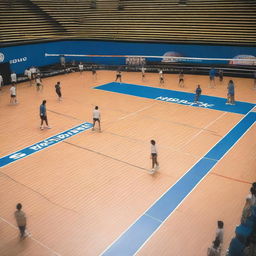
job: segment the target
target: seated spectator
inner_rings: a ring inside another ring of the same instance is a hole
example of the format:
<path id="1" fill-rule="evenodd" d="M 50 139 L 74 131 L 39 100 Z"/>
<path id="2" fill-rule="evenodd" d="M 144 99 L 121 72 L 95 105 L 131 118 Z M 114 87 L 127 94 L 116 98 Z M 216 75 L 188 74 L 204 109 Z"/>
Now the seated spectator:
<path id="1" fill-rule="evenodd" d="M 242 212 L 241 223 L 241 224 L 245 224 L 245 223 L 247 219 L 251 214 L 251 198 L 247 197 L 246 200 L 246 202 Z"/>
<path id="2" fill-rule="evenodd" d="M 207 256 L 220 256 L 221 249 L 220 244 L 220 240 L 216 238 L 213 242 L 211 247 L 209 248 L 208 248 L 207 252 Z"/>
<path id="3" fill-rule="evenodd" d="M 223 230 L 224 225 L 223 221 L 218 221 L 217 224 L 218 228 L 217 226 L 216 235 L 215 241 L 217 238 L 220 242 L 220 247 L 223 243 L 224 228 Z"/>

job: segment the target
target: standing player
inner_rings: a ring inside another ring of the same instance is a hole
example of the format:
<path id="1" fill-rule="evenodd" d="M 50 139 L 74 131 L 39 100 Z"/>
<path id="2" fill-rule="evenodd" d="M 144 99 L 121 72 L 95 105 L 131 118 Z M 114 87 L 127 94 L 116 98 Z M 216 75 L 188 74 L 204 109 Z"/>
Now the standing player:
<path id="1" fill-rule="evenodd" d="M 60 83 L 61 82 L 57 82 L 57 84 L 55 86 L 55 90 L 58 96 L 58 97 L 59 102 L 62 98 L 61 90 Z"/>
<path id="2" fill-rule="evenodd" d="M 38 75 L 37 74 L 35 81 L 36 79 L 36 86 L 38 92 L 40 89 L 43 89 L 43 86 L 41 77 Z"/>
<path id="3" fill-rule="evenodd" d="M 254 73 L 254 82 L 253 89 L 256 89 L 256 70 Z"/>
<path id="4" fill-rule="evenodd" d="M 78 66 L 80 74 L 82 74 L 82 73 L 84 69 L 84 66 L 81 61 Z"/>
<path id="5" fill-rule="evenodd" d="M 16 88 L 14 83 L 13 83 L 10 89 L 10 104 L 16 104 L 17 103 L 16 94 Z"/>
<path id="6" fill-rule="evenodd" d="M 223 80 L 223 70 L 221 68 L 218 73 L 219 73 L 219 81 L 222 82 Z"/>
<path id="7" fill-rule="evenodd" d="M 151 145 L 151 152 L 152 166 L 152 170 L 149 172 L 152 174 L 156 171 L 159 166 L 159 164 L 157 160 L 157 154 L 158 156 L 157 151 L 156 144 L 155 140 L 152 140 L 150 141 Z"/>
<path id="8" fill-rule="evenodd" d="M 195 103 L 198 103 L 198 101 L 201 95 L 202 91 L 200 87 L 200 85 L 198 85 L 195 92 L 196 93 L 195 96 Z"/>
<path id="9" fill-rule="evenodd" d="M 235 92 L 234 88 L 234 84 L 233 80 L 230 80 L 227 88 L 228 89 L 227 98 L 227 103 L 225 104 L 230 105 L 235 105 L 235 101 L 234 96 Z"/>
<path id="10" fill-rule="evenodd" d="M 31 72 L 31 76 L 32 80 L 35 80 L 37 75 L 36 76 L 37 72 L 37 70 L 33 65 L 30 69 Z"/>
<path id="11" fill-rule="evenodd" d="M 92 74 L 94 79 L 97 79 L 97 75 L 96 70 L 93 64 L 91 68 Z"/>
<path id="12" fill-rule="evenodd" d="M 160 84 L 161 86 L 164 82 L 163 72 L 161 68 L 159 71 Z"/>
<path id="13" fill-rule="evenodd" d="M 3 78 L 1 74 L 0 75 L 0 91 L 2 89 L 3 83 Z"/>
<path id="14" fill-rule="evenodd" d="M 21 239 L 25 238 L 28 234 L 26 232 L 26 217 L 25 213 L 21 210 L 22 208 L 22 204 L 18 203 L 16 206 L 16 210 L 17 209 L 14 214 L 17 224 L 18 227 L 20 232 L 20 237 Z"/>
<path id="15" fill-rule="evenodd" d="M 115 81 L 119 80 L 120 84 L 122 81 L 122 74 L 120 70 L 118 72 L 117 70 L 116 76 L 116 80 Z"/>
<path id="16" fill-rule="evenodd" d="M 181 87 L 184 87 L 184 74 L 182 69 L 181 72 L 179 74 L 179 81 L 178 85 Z"/>
<path id="17" fill-rule="evenodd" d="M 146 68 L 144 67 L 141 68 L 142 80 L 144 80 L 145 76 L 145 74 Z"/>
<path id="18" fill-rule="evenodd" d="M 16 84 L 17 82 L 17 77 L 16 73 L 12 72 L 11 75 L 11 83 Z"/>
<path id="19" fill-rule="evenodd" d="M 29 81 L 30 87 L 32 84 L 32 80 L 31 82 L 32 77 L 31 70 L 29 69 L 25 69 L 24 74 L 28 79 Z"/>
<path id="20" fill-rule="evenodd" d="M 215 80 L 216 70 L 212 67 L 209 72 L 210 86 L 210 88 L 214 88 L 215 86 Z"/>
<path id="21" fill-rule="evenodd" d="M 99 132 L 101 132 L 100 117 L 101 119 L 100 111 L 98 110 L 98 106 L 95 106 L 95 109 L 93 111 L 93 126 L 92 130 L 94 131 L 95 123 L 98 122 L 99 128 Z"/>
<path id="22" fill-rule="evenodd" d="M 49 129 L 51 128 L 48 124 L 47 116 L 46 111 L 46 100 L 43 100 L 42 104 L 40 106 L 40 112 L 41 124 L 40 129 L 42 130 L 44 129 L 43 124 L 45 122 L 47 126 L 45 127 Z"/>

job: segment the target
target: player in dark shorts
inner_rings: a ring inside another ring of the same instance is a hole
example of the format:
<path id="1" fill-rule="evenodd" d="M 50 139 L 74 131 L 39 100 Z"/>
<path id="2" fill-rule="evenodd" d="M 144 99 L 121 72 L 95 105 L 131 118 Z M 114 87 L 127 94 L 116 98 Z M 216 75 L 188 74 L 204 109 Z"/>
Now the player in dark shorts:
<path id="1" fill-rule="evenodd" d="M 122 76 L 121 71 L 117 71 L 116 76 L 116 80 L 115 81 L 119 80 L 120 83 L 123 81 L 121 80 Z"/>
<path id="2" fill-rule="evenodd" d="M 201 85 L 198 85 L 195 92 L 195 98 L 194 102 L 197 103 L 198 103 L 198 101 L 201 95 L 202 91 L 201 87 L 199 86 Z"/>
<path id="3" fill-rule="evenodd" d="M 218 73 L 219 73 L 219 81 L 222 82 L 223 80 L 223 70 L 221 68 Z"/>
<path id="4" fill-rule="evenodd" d="M 62 96 L 61 91 L 60 82 L 56 82 L 58 83 L 55 85 L 55 90 L 58 96 L 58 99 L 61 100 Z"/>
<path id="5" fill-rule="evenodd" d="M 37 74 L 36 79 L 35 77 L 37 91 L 40 91 L 38 90 L 43 89 L 42 80 L 39 74 L 38 76 Z"/>
<path id="6" fill-rule="evenodd" d="M 150 141 L 151 145 L 151 152 L 152 166 L 152 170 L 150 170 L 151 175 L 152 174 L 159 168 L 159 164 L 157 158 L 158 154 L 156 146 L 156 144 L 155 140 L 152 140 Z"/>
<path id="7" fill-rule="evenodd" d="M 184 87 L 184 74 L 182 70 L 179 74 L 179 81 L 178 85 L 181 87 Z"/>
<path id="8" fill-rule="evenodd" d="M 93 77 L 96 79 L 97 79 L 97 75 L 96 70 L 94 66 L 93 65 L 91 69 Z"/>
<path id="9" fill-rule="evenodd" d="M 93 111 L 93 126 L 92 130 L 94 131 L 95 123 L 98 122 L 99 128 L 99 132 L 101 132 L 101 126 L 100 122 L 101 116 L 100 112 L 97 105 L 96 107 L 95 105 L 95 109 Z"/>
<path id="10" fill-rule="evenodd" d="M 45 122 L 47 126 L 45 127 L 49 129 L 52 128 L 48 125 L 48 121 L 46 111 L 46 100 L 43 100 L 42 104 L 40 106 L 40 114 L 41 124 L 40 129 L 42 130 L 44 129 L 43 124 Z"/>

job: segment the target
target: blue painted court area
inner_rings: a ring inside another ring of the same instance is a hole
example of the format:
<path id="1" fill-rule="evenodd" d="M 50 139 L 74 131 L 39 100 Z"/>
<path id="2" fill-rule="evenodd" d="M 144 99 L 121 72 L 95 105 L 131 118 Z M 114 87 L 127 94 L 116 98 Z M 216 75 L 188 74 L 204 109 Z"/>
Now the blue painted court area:
<path id="1" fill-rule="evenodd" d="M 67 138 L 71 137 L 91 128 L 92 128 L 92 124 L 90 123 L 85 122 L 68 130 L 48 138 L 44 140 L 26 148 L 20 150 L 6 156 L 0 158 L 0 168 L 5 166 L 13 162 L 26 157 L 30 155 L 40 151 L 62 141 L 67 139 Z"/>
<path id="2" fill-rule="evenodd" d="M 205 177 L 224 155 L 225 155 L 256 121 L 256 112 L 250 112 L 221 140 L 202 158 L 189 170 L 159 199 L 141 216 L 116 240 L 100 255 L 105 256 L 131 256 L 135 254 L 162 224 L 174 211 L 195 187 Z"/>
<path id="3" fill-rule="evenodd" d="M 113 82 L 99 86 L 93 88 L 97 89 L 102 90 L 124 94 L 129 95 L 146 98 L 158 100 L 168 102 L 192 106 L 217 110 L 241 114 L 246 114 L 256 105 L 251 103 L 237 101 L 235 106 L 227 105 L 225 104 L 227 100 L 224 98 L 202 95 L 200 98 L 200 102 L 197 104 L 194 102 L 195 94 L 191 93 L 171 90 L 160 88 L 144 86 L 131 84 Z"/>

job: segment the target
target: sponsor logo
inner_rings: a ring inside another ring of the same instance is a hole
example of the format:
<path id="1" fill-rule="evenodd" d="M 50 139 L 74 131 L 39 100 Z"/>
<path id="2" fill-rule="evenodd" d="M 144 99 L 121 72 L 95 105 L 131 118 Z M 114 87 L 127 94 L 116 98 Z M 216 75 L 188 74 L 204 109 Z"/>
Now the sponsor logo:
<path id="1" fill-rule="evenodd" d="M 13 59 L 9 61 L 10 64 L 14 64 L 22 62 L 26 62 L 27 61 L 27 57 L 20 57 L 22 58 Z"/>
<path id="2" fill-rule="evenodd" d="M 68 138 L 85 131 L 86 130 L 90 129 L 92 126 L 92 124 L 87 122 L 79 125 L 61 133 L 46 139 L 33 145 L 11 154 L 0 158 L 0 167 L 2 167 L 11 163 L 17 160 L 21 159 L 46 148 L 62 141 L 67 139 Z"/>
<path id="3" fill-rule="evenodd" d="M 213 105 L 215 104 L 210 104 L 202 102 L 196 102 L 198 103 L 193 102 L 189 102 L 189 101 L 176 98 L 173 98 L 160 96 L 154 99 L 168 102 L 172 102 L 180 104 L 190 105 L 191 106 L 195 105 L 199 107 L 202 107 L 207 108 L 215 106 Z"/>
<path id="4" fill-rule="evenodd" d="M 3 53 L 0 52 L 0 62 L 3 62 L 5 57 Z"/>

